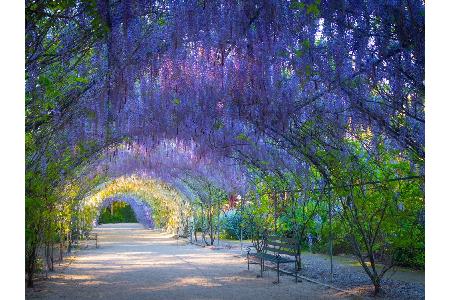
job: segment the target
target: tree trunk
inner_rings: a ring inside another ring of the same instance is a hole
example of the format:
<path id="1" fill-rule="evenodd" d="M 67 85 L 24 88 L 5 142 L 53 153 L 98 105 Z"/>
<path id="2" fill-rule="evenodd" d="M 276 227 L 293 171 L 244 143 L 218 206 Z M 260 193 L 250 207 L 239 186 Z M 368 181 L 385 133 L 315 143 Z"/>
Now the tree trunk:
<path id="1" fill-rule="evenodd" d="M 219 246 L 220 240 L 220 202 L 218 202 L 217 209 L 218 213 L 217 214 L 217 219 L 218 217 L 217 222 L 217 246 Z"/>
<path id="2" fill-rule="evenodd" d="M 60 249 L 59 254 L 59 263 L 60 265 L 63 259 L 63 238 L 62 231 L 60 231 L 60 240 L 59 251 Z"/>
<path id="3" fill-rule="evenodd" d="M 54 245 L 52 241 L 51 244 L 51 252 L 50 256 L 51 255 L 50 259 L 51 263 L 50 267 L 50 271 L 54 271 Z"/>
<path id="4" fill-rule="evenodd" d="M 50 244 L 51 243 L 47 242 L 45 248 L 46 267 L 46 278 L 48 275 L 48 271 L 50 271 L 51 267 L 50 249 Z"/>
<path id="5" fill-rule="evenodd" d="M 381 286 L 380 281 L 381 280 L 378 279 L 374 280 L 373 285 L 374 283 L 374 295 L 377 296 L 381 291 Z"/>
<path id="6" fill-rule="evenodd" d="M 209 225 L 209 230 L 211 246 L 214 245 L 214 239 L 215 241 L 214 234 L 215 229 L 214 231 L 213 221 L 212 212 L 210 212 Z"/>
<path id="7" fill-rule="evenodd" d="M 36 258 L 36 253 L 37 247 L 36 245 L 32 245 L 31 248 L 30 253 L 26 261 L 27 281 L 27 287 L 30 288 L 34 286 L 33 278 L 35 270 Z"/>
<path id="8" fill-rule="evenodd" d="M 72 242 L 71 232 L 70 230 L 67 234 L 67 238 L 68 244 L 67 253 L 69 254 L 71 252 Z"/>

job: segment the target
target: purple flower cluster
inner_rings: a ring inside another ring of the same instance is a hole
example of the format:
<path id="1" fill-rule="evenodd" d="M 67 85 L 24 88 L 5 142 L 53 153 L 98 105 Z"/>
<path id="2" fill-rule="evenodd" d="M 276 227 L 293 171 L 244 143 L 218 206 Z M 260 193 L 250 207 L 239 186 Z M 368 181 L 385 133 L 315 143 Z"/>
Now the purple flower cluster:
<path id="1" fill-rule="evenodd" d="M 334 155 L 335 160 L 354 156 L 354 150 L 345 140 L 355 132 L 370 129 L 373 139 L 369 155 L 377 155 L 376 142 L 382 139 L 390 149 L 406 152 L 418 162 L 424 159 L 425 102 L 424 69 L 425 64 L 424 21 L 424 1 L 313 1 L 290 1 L 268 0 L 246 1 L 194 1 L 174 0 L 149 2 L 143 0 L 114 2 L 99 0 L 94 8 L 78 3 L 76 8 L 67 9 L 71 16 L 59 34 L 55 51 L 64 62 L 78 61 L 76 54 L 90 55 L 77 66 L 74 86 L 67 95 L 58 98 L 71 100 L 50 105 L 55 107 L 47 115 L 60 130 L 53 157 L 63 154 L 67 147 L 74 149 L 82 142 L 93 147 L 86 149 L 101 152 L 97 159 L 91 159 L 93 173 L 106 170 L 110 177 L 136 173 L 148 175 L 172 185 L 189 196 L 191 188 L 186 182 L 193 178 L 219 186 L 228 192 L 239 193 L 248 189 L 252 182 L 252 171 L 256 169 L 265 174 L 276 173 L 306 174 L 313 166 L 325 180 L 331 177 L 332 162 L 321 157 L 325 153 Z M 27 49 L 37 49 L 27 60 L 27 93 L 40 96 L 44 82 L 40 76 L 53 60 L 33 58 L 48 47 L 32 47 L 50 33 L 39 37 L 39 26 L 27 26 Z M 74 46 L 86 36 L 96 36 L 90 25 L 100 23 L 107 27 L 103 36 L 91 44 L 88 52 L 83 45 Z M 92 22 L 93 15 L 99 16 L 102 22 Z M 41 155 L 43 167 L 47 156 Z"/>

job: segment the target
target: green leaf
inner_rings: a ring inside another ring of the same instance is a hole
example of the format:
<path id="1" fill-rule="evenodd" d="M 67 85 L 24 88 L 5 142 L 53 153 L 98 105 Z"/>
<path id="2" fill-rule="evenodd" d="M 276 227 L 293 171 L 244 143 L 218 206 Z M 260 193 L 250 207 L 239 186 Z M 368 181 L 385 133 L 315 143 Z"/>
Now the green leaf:
<path id="1" fill-rule="evenodd" d="M 224 123 L 220 120 L 216 120 L 213 126 L 213 127 L 215 130 L 219 130 L 223 128 L 224 127 Z"/>
<path id="2" fill-rule="evenodd" d="M 86 109 L 85 112 L 86 117 L 90 120 L 95 120 L 96 116 L 96 112 L 94 110 Z"/>
<path id="3" fill-rule="evenodd" d="M 297 2 L 292 2 L 290 5 L 290 9 L 295 10 L 299 10 L 304 8 L 305 6 L 305 4 L 299 1 Z"/>
<path id="4" fill-rule="evenodd" d="M 165 26 L 167 23 L 164 17 L 160 17 L 157 22 L 159 26 Z"/>
<path id="5" fill-rule="evenodd" d="M 87 83 L 89 82 L 88 78 L 84 77 L 76 77 L 75 81 L 79 83 Z"/>
<path id="6" fill-rule="evenodd" d="M 315 2 L 307 6 L 306 11 L 307 14 L 311 14 L 315 17 L 318 17 L 320 13 L 320 11 L 318 5 L 320 4 L 320 0 L 316 0 Z"/>
<path id="7" fill-rule="evenodd" d="M 235 137 L 237 138 L 236 139 L 241 141 L 250 142 L 250 138 L 243 133 L 241 133 Z"/>
<path id="8" fill-rule="evenodd" d="M 305 70 L 306 76 L 309 77 L 310 77 L 312 73 L 312 69 L 310 65 L 306 65 Z"/>
<path id="9" fill-rule="evenodd" d="M 302 44 L 305 49 L 309 49 L 311 45 L 309 40 L 307 39 L 303 41 Z"/>

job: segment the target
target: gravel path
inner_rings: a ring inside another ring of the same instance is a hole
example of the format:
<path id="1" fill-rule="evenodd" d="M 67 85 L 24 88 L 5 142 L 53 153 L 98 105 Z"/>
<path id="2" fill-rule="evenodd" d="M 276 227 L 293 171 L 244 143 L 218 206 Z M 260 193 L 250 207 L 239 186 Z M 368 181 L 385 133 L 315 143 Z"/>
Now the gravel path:
<path id="1" fill-rule="evenodd" d="M 330 274 L 330 260 L 326 255 L 306 253 L 302 253 L 302 266 L 301 275 L 326 284 L 331 284 L 336 287 L 350 291 L 360 296 L 372 298 L 373 286 L 369 278 L 363 269 L 355 259 L 348 257 L 334 257 L 333 270 L 333 283 L 329 282 Z M 382 282 L 383 295 L 376 298 L 387 299 L 425 299 L 425 293 L 424 273 L 420 271 L 404 270 L 400 269 L 387 272 Z M 222 241 L 223 251 L 240 254 L 240 246 L 238 241 Z M 293 271 L 294 265 L 286 266 L 286 269 Z M 243 247 L 245 252 L 245 247 L 252 244 L 246 242 Z"/>
<path id="2" fill-rule="evenodd" d="M 37 282 L 34 289 L 27 289 L 27 299 L 194 299 L 329 299 L 333 298 L 350 299 L 348 295 L 343 294 L 316 284 L 304 281 L 296 284 L 290 276 L 282 276 L 278 285 L 272 283 L 276 278 L 276 272 L 265 272 L 265 278 L 256 278 L 258 268 L 254 266 L 248 272 L 245 260 L 228 251 L 215 251 L 174 240 L 167 234 L 144 229 L 140 224 L 110 224 L 101 226 L 95 230 L 99 233 L 99 249 L 91 248 L 78 251 L 75 258 L 67 268 L 58 268 L 49 280 Z"/>
<path id="3" fill-rule="evenodd" d="M 338 261 L 334 263 L 333 280 L 333 285 L 348 290 L 355 292 L 361 295 L 370 295 L 373 291 L 373 286 L 369 278 L 361 266 L 357 265 L 353 266 Z M 425 288 L 424 283 L 416 282 L 410 282 L 396 278 L 403 278 L 399 273 L 403 271 L 398 271 L 397 273 L 389 271 L 382 281 L 382 286 L 384 294 L 382 298 L 389 299 L 425 299 Z M 303 269 L 301 274 L 317 280 L 321 281 L 325 278 L 329 278 L 330 260 L 320 255 L 316 255 L 308 254 L 303 256 Z M 414 278 L 415 281 L 418 279 Z"/>

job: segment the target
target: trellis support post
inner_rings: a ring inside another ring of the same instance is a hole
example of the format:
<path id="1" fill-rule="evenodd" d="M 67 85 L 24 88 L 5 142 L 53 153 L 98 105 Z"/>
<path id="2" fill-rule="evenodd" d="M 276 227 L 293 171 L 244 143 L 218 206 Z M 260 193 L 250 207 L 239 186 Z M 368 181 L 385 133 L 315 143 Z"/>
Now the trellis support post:
<path id="1" fill-rule="evenodd" d="M 328 215 L 330 227 L 329 236 L 329 247 L 330 265 L 330 282 L 333 282 L 333 243 L 332 224 L 332 204 L 331 191 L 332 190 L 328 189 L 328 196 L 329 200 L 328 211 Z"/>

